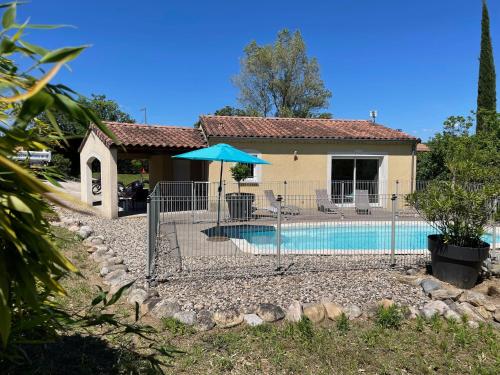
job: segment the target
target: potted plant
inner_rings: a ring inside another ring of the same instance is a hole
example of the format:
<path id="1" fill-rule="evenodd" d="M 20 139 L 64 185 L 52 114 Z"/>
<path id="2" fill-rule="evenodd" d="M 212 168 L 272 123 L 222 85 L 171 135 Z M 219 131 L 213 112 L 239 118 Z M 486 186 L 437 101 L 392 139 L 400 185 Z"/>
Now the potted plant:
<path id="1" fill-rule="evenodd" d="M 431 254 L 432 273 L 437 278 L 461 288 L 470 289 L 476 284 L 483 261 L 488 257 L 490 245 L 481 239 L 485 232 L 486 225 L 492 214 L 494 195 L 494 189 L 488 186 L 458 183 L 454 181 L 434 181 L 428 185 L 426 189 L 410 196 L 410 201 L 419 212 L 439 233 L 428 235 L 428 249 Z"/>
<path id="2" fill-rule="evenodd" d="M 250 193 L 241 193 L 240 188 L 241 181 L 249 177 L 250 177 L 251 171 L 250 167 L 246 164 L 240 163 L 236 163 L 230 170 L 233 179 L 237 182 L 238 188 L 238 193 L 227 193 L 225 197 L 229 210 L 230 216 L 232 219 L 243 220 L 247 220 L 251 218 L 252 210 L 252 206 L 255 199 L 255 195 Z"/>
<path id="3" fill-rule="evenodd" d="M 445 121 L 443 133 L 436 135 L 432 141 L 430 156 L 432 169 L 439 174 L 431 173 L 434 179 L 423 191 L 414 193 L 409 196 L 410 202 L 425 219 L 439 232 L 428 236 L 428 248 L 431 254 L 432 272 L 437 278 L 462 288 L 471 288 L 476 284 L 483 261 L 489 256 L 489 244 L 482 240 L 488 221 L 495 215 L 495 203 L 500 195 L 500 141 L 500 116 L 496 113 L 491 113 L 484 117 L 485 125 L 483 130 L 471 134 L 470 130 L 474 124 L 474 119 L 470 116 L 466 118 L 459 116 L 450 117 Z"/>

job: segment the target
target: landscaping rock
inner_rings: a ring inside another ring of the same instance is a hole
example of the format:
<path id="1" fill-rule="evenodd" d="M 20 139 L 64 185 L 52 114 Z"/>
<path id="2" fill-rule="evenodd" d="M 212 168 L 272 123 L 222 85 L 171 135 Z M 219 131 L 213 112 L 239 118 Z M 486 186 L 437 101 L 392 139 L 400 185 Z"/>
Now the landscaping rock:
<path id="1" fill-rule="evenodd" d="M 196 328 L 200 331 L 207 331 L 212 329 L 215 325 L 211 312 L 207 310 L 202 310 L 198 312 L 196 320 Z"/>
<path id="2" fill-rule="evenodd" d="M 324 320 L 325 316 L 325 309 L 323 305 L 324 304 L 309 303 L 303 305 L 303 314 L 310 320 L 314 323 L 318 323 Z"/>
<path id="3" fill-rule="evenodd" d="M 233 308 L 230 309 L 217 311 L 213 316 L 213 319 L 218 327 L 224 328 L 228 328 L 236 326 L 242 323 L 244 319 L 244 315 L 237 310 Z"/>
<path id="4" fill-rule="evenodd" d="M 290 322 L 297 322 L 301 320 L 303 313 L 302 304 L 298 301 L 294 300 L 290 305 L 287 310 L 285 317 L 286 320 Z"/>
<path id="5" fill-rule="evenodd" d="M 102 236 L 91 236 L 89 237 L 83 241 L 83 245 L 88 246 L 86 247 L 91 247 L 104 244 L 104 237 Z"/>
<path id="6" fill-rule="evenodd" d="M 479 307 L 475 307 L 476 312 L 484 319 L 486 320 L 490 320 L 491 319 L 491 315 L 490 312 L 487 311 L 484 306 L 477 306 Z"/>
<path id="7" fill-rule="evenodd" d="M 427 318 L 429 318 L 436 314 L 440 315 L 444 315 L 444 314 L 449 308 L 447 304 L 442 301 L 438 300 L 434 300 L 425 304 L 422 310 L 422 315 L 423 315 Z"/>
<path id="8" fill-rule="evenodd" d="M 445 289 L 436 289 L 429 292 L 429 297 L 434 300 L 444 300 L 449 298 L 449 294 L 447 290 Z"/>
<path id="9" fill-rule="evenodd" d="M 424 279 L 420 284 L 425 294 L 428 295 L 431 291 L 436 290 L 441 288 L 441 283 L 435 280 L 431 279 Z"/>
<path id="10" fill-rule="evenodd" d="M 483 321 L 483 318 L 477 313 L 472 305 L 466 302 L 459 302 L 461 303 L 456 303 L 454 307 L 454 310 L 461 315 L 466 315 L 470 320 Z"/>
<path id="11" fill-rule="evenodd" d="M 387 309 L 395 304 L 393 300 L 391 299 L 383 298 L 385 299 L 380 300 L 377 305 L 380 306 L 381 306 L 385 309 Z"/>
<path id="12" fill-rule="evenodd" d="M 262 303 L 257 306 L 256 314 L 262 319 L 267 322 L 272 322 L 283 319 L 285 317 L 285 313 L 282 308 L 276 305 L 271 304 L 267 303 Z"/>
<path id="13" fill-rule="evenodd" d="M 89 226 L 81 226 L 78 231 L 78 234 L 81 238 L 86 239 L 91 235 L 93 234 L 93 229 Z"/>
<path id="14" fill-rule="evenodd" d="M 134 282 L 135 280 L 128 275 L 126 278 L 121 279 L 110 286 L 109 293 L 113 295 L 114 294 L 120 289 L 126 285 Z M 128 289 L 123 292 L 123 296 L 127 296 L 130 291 L 131 285 Z"/>
<path id="15" fill-rule="evenodd" d="M 446 318 L 448 320 L 452 320 L 459 321 L 460 319 L 460 315 L 455 311 L 451 309 L 448 309 L 444 314 L 444 318 Z"/>
<path id="16" fill-rule="evenodd" d="M 493 315 L 493 319 L 497 322 L 500 322 L 500 309 L 497 309 Z"/>
<path id="17" fill-rule="evenodd" d="M 363 314 L 362 313 L 361 309 L 357 306 L 353 304 L 348 304 L 343 309 L 347 317 L 351 320 L 355 319 L 361 316 Z"/>
<path id="18" fill-rule="evenodd" d="M 497 264 L 492 264 L 491 269 L 491 274 L 496 277 L 500 277 L 500 263 L 495 263 Z"/>
<path id="19" fill-rule="evenodd" d="M 255 326 L 260 325 L 264 323 L 264 320 L 256 314 L 244 314 L 244 320 L 247 324 L 251 326 Z"/>
<path id="20" fill-rule="evenodd" d="M 124 262 L 123 258 L 119 257 L 106 257 L 102 258 L 102 262 L 101 266 L 114 265 L 121 264 L 125 263 Z"/>
<path id="21" fill-rule="evenodd" d="M 151 297 L 153 298 L 148 298 L 141 304 L 140 309 L 141 314 L 144 315 L 148 313 L 153 311 L 157 304 L 158 305 L 162 300 L 158 297 Z"/>
<path id="22" fill-rule="evenodd" d="M 420 314 L 418 309 L 414 306 L 407 306 L 406 310 L 405 308 L 404 310 L 406 319 L 416 319 Z"/>
<path id="23" fill-rule="evenodd" d="M 128 269 L 129 268 L 125 265 L 123 264 L 119 264 L 117 265 L 112 265 L 106 266 L 101 268 L 100 273 L 101 277 L 103 277 L 114 271 L 118 270 L 122 270 L 126 272 Z"/>
<path id="24" fill-rule="evenodd" d="M 474 306 L 481 306 L 487 303 L 486 296 L 481 293 L 476 292 L 468 290 L 467 290 L 462 293 L 462 294 L 459 299 L 460 302 L 466 302 Z"/>
<path id="25" fill-rule="evenodd" d="M 408 275 L 413 276 L 418 274 L 418 270 L 414 268 L 408 268 L 410 269 L 406 270 L 406 275 Z"/>
<path id="26" fill-rule="evenodd" d="M 196 313 L 193 311 L 179 311 L 174 314 L 173 317 L 182 323 L 186 325 L 193 326 L 196 322 Z"/>
<path id="27" fill-rule="evenodd" d="M 172 317 L 177 313 L 181 311 L 181 308 L 177 301 L 173 300 L 170 300 L 166 299 L 161 301 L 155 305 L 152 311 L 152 315 L 158 318 L 165 318 Z"/>
<path id="28" fill-rule="evenodd" d="M 107 285 L 111 285 L 115 284 L 126 277 L 126 271 L 122 269 L 117 269 L 107 274 L 104 278 L 104 283 Z"/>
<path id="29" fill-rule="evenodd" d="M 488 296 L 495 297 L 499 297 L 500 295 L 500 287 L 499 287 L 495 285 L 491 285 L 490 287 L 489 285 L 487 292 Z"/>
<path id="30" fill-rule="evenodd" d="M 133 304 L 137 302 L 140 306 L 147 298 L 147 291 L 141 288 L 137 287 L 131 290 L 129 294 L 127 299 L 128 303 Z"/>
<path id="31" fill-rule="evenodd" d="M 69 231 L 74 232 L 78 232 L 80 228 L 80 227 L 76 225 L 71 225 L 73 226 L 69 226 L 68 229 Z"/>
<path id="32" fill-rule="evenodd" d="M 93 253 L 92 253 L 91 257 L 94 261 L 99 263 L 102 262 L 108 258 L 107 253 L 106 255 L 107 251 L 108 250 L 101 249 L 97 250 Z"/>
<path id="33" fill-rule="evenodd" d="M 468 326 L 471 328 L 475 329 L 479 328 L 479 324 L 478 322 L 473 320 L 468 320 L 470 321 L 467 321 Z"/>
<path id="34" fill-rule="evenodd" d="M 332 320 L 336 320 L 343 312 L 343 311 L 342 307 L 332 302 L 323 302 L 323 305 L 326 312 L 326 316 L 330 319 Z"/>

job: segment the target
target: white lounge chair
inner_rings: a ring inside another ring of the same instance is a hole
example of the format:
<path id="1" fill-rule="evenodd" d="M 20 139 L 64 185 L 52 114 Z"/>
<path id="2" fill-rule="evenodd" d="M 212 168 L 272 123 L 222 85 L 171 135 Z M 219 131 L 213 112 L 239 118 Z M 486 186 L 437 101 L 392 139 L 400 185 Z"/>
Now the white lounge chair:
<path id="1" fill-rule="evenodd" d="M 371 208 L 369 202 L 368 190 L 356 190 L 355 193 L 355 210 L 357 214 L 371 214 Z"/>
<path id="2" fill-rule="evenodd" d="M 325 213 L 335 214 L 338 213 L 337 208 L 334 203 L 333 204 L 330 200 L 326 189 L 318 189 L 320 190 L 315 190 L 316 194 L 316 198 L 318 210 Z"/>
<path id="3" fill-rule="evenodd" d="M 279 204 L 272 190 L 265 190 L 264 193 L 269 205 L 270 206 L 264 209 L 274 214 L 277 214 L 279 206 Z M 296 215 L 300 214 L 300 208 L 296 206 L 291 205 L 281 204 L 281 213 L 287 215 Z"/>

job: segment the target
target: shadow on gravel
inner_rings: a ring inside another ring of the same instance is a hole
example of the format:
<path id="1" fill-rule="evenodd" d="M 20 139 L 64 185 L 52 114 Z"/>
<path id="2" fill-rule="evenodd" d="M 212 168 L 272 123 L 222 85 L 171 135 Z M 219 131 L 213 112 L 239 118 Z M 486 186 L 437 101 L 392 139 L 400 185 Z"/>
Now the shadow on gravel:
<path id="1" fill-rule="evenodd" d="M 17 365 L 6 363 L 0 364 L 2 374 L 49 374 L 53 375 L 80 374 L 152 374 L 156 373 L 147 361 L 138 354 L 130 350 L 115 348 L 109 346 L 106 341 L 98 337 L 91 336 L 72 335 L 61 337 L 53 343 L 33 345 L 28 345 L 23 347 L 30 362 Z"/>

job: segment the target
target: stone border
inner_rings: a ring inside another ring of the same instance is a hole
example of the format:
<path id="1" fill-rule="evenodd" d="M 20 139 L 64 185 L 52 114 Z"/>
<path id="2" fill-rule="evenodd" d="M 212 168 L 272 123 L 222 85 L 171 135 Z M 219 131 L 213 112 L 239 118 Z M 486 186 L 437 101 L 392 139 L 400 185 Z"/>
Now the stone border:
<path id="1" fill-rule="evenodd" d="M 65 227 L 83 239 L 83 244 L 90 256 L 100 267 L 100 275 L 112 295 L 128 283 L 134 283 L 125 294 L 128 304 L 139 304 L 141 314 L 153 316 L 158 319 L 167 318 L 174 318 L 186 325 L 193 326 L 200 331 L 206 331 L 215 328 L 230 328 L 245 323 L 251 326 L 280 321 L 297 322 L 304 317 L 316 324 L 329 320 L 336 321 L 343 313 L 349 320 L 373 318 L 380 306 L 387 308 L 397 304 L 391 299 L 383 299 L 369 306 L 363 312 L 359 306 L 352 304 L 341 306 L 332 301 L 325 300 L 315 303 L 303 304 L 295 299 L 286 310 L 279 306 L 268 303 L 259 303 L 254 312 L 245 313 L 237 309 L 218 310 L 212 313 L 208 310 L 194 311 L 182 311 L 178 302 L 174 299 L 162 299 L 154 288 L 147 289 L 136 284 L 138 280 L 129 273 L 124 260 L 105 244 L 105 237 L 94 234 L 93 228 L 83 224 L 77 219 L 63 217 L 60 222 L 51 223 L 55 225 Z M 430 320 L 435 314 L 450 319 L 460 320 L 462 316 L 467 316 L 470 327 L 478 327 L 480 323 L 492 323 L 496 328 L 500 328 L 500 288 L 495 286 L 489 288 L 487 295 L 473 291 L 459 289 L 443 283 L 430 276 L 418 275 L 418 270 L 410 269 L 406 275 L 401 275 L 400 282 L 422 287 L 424 292 L 431 300 L 420 309 L 408 305 L 404 310 L 407 319 L 414 319 L 420 316 Z"/>

